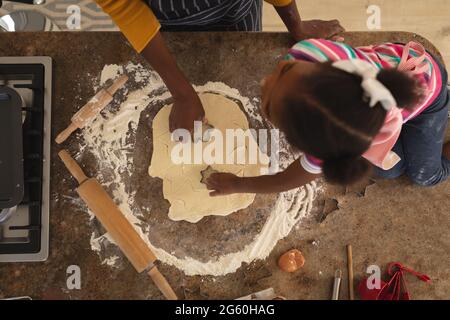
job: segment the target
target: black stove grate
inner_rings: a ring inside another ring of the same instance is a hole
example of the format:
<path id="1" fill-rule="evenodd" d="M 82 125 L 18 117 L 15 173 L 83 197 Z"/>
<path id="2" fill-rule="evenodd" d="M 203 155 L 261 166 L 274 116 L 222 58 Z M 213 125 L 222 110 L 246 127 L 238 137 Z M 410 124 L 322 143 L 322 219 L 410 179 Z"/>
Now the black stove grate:
<path id="1" fill-rule="evenodd" d="M 41 227 L 42 205 L 43 158 L 44 106 L 44 89 L 45 69 L 42 64 L 0 64 L 0 79 L 7 85 L 9 80 L 24 79 L 31 80 L 31 84 L 17 84 L 12 87 L 21 88 L 30 88 L 33 92 L 33 101 L 32 106 L 23 108 L 27 115 L 23 124 L 23 146 L 24 168 L 24 198 L 20 205 L 26 205 L 29 209 L 29 224 L 20 226 L 10 226 L 10 230 L 28 230 L 28 238 L 26 242 L 8 243 L 0 243 L 0 254 L 17 254 L 36 253 L 40 251 L 41 247 Z"/>

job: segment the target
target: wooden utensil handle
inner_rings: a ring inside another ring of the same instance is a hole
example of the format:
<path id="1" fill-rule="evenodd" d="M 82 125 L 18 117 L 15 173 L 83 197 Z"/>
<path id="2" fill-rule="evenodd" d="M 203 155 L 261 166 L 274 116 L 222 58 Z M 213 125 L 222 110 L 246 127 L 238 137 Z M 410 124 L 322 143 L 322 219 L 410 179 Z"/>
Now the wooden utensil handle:
<path id="1" fill-rule="evenodd" d="M 347 253 L 348 273 L 348 280 L 349 298 L 350 300 L 354 300 L 354 284 L 353 265 L 352 248 L 351 244 L 347 245 Z"/>
<path id="2" fill-rule="evenodd" d="M 113 84 L 106 90 L 112 97 L 128 80 L 128 76 L 124 75 L 122 75 L 113 82 Z"/>
<path id="3" fill-rule="evenodd" d="M 73 123 L 70 124 L 70 125 L 57 136 L 55 140 L 56 143 L 59 144 L 63 143 L 74 131 L 78 129 L 78 127 Z"/>
<path id="4" fill-rule="evenodd" d="M 61 150 L 58 155 L 61 159 L 69 171 L 74 177 L 78 182 L 80 184 L 81 184 L 89 178 L 84 174 L 84 173 L 80 166 L 77 163 L 69 154 L 66 150 Z"/>
<path id="5" fill-rule="evenodd" d="M 157 268 L 158 267 L 153 267 L 148 273 L 148 274 L 152 279 L 156 285 L 163 294 L 168 300 L 178 300 L 178 298 L 168 282 L 167 281 L 165 277 L 161 274 Z"/>

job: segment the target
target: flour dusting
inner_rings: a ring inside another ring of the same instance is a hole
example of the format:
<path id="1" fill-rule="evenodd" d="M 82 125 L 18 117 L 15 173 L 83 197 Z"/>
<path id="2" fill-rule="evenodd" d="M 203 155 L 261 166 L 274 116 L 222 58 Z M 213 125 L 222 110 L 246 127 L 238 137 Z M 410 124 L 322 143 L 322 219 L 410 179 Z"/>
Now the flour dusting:
<path id="1" fill-rule="evenodd" d="M 125 72 L 140 89 L 129 92 L 126 88 L 126 97 L 119 103 L 115 101 L 87 126 L 82 131 L 81 135 L 87 151 L 94 155 L 98 163 L 98 173 L 96 177 L 111 194 L 121 210 L 160 261 L 177 267 L 187 275 L 224 275 L 235 271 L 244 263 L 266 258 L 279 240 L 287 236 L 295 225 L 310 213 L 318 187 L 314 182 L 301 188 L 282 193 L 278 197 L 273 209 L 262 230 L 243 250 L 224 255 L 207 262 L 202 262 L 190 257 L 180 258 L 173 253 L 154 246 L 149 240 L 150 228 L 142 221 L 143 213 L 147 209 L 135 205 L 135 191 L 126 190 L 124 181 L 131 176 L 133 169 L 133 154 L 137 127 L 142 111 L 150 107 L 156 102 L 163 102 L 171 97 L 159 76 L 141 65 L 129 64 L 124 66 L 106 65 L 101 74 L 98 86 L 104 85 L 108 81 Z M 204 85 L 195 87 L 198 93 L 215 92 L 240 101 L 249 117 L 257 121 L 263 122 L 257 106 L 260 101 L 255 98 L 251 100 L 241 95 L 239 91 L 220 82 L 209 82 Z M 91 237 L 91 248 L 99 253 L 114 243 L 107 234 L 98 234 L 94 232 Z M 280 147 L 280 165 L 283 169 L 296 158 L 284 142 Z M 113 266 L 120 260 L 118 256 L 112 254 L 101 263 Z"/>
<path id="2" fill-rule="evenodd" d="M 103 85 L 110 79 L 116 78 L 118 75 L 123 73 L 123 67 L 115 64 L 110 64 L 112 65 L 106 65 L 103 69 L 100 78 L 100 85 Z"/>

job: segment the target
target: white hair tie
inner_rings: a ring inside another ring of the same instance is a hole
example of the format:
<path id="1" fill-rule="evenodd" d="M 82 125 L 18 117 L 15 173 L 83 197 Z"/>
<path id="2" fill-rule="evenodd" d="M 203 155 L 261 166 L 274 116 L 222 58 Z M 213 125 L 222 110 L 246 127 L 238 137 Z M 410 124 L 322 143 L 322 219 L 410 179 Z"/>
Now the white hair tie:
<path id="1" fill-rule="evenodd" d="M 334 62 L 332 66 L 349 73 L 359 75 L 363 78 L 361 85 L 366 95 L 370 99 L 369 103 L 370 107 L 374 107 L 377 103 L 381 103 L 384 109 L 388 111 L 397 106 L 396 101 L 391 92 L 377 79 L 378 69 L 368 62 L 358 59 L 352 59 L 348 60 L 342 60 Z"/>

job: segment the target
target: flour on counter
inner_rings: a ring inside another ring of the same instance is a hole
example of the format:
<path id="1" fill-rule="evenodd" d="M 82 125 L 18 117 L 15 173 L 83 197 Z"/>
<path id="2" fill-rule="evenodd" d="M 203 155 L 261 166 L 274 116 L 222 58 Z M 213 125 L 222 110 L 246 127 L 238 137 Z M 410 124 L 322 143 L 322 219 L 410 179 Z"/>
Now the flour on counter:
<path id="1" fill-rule="evenodd" d="M 100 85 L 104 85 L 109 79 L 113 79 L 117 77 L 118 75 L 123 74 L 123 67 L 115 64 L 110 64 L 112 65 L 106 65 L 103 69 L 101 73 L 100 80 Z"/>
<path id="2" fill-rule="evenodd" d="M 261 232 L 242 251 L 226 254 L 207 262 L 203 262 L 189 257 L 185 258 L 180 258 L 173 254 L 155 246 L 149 241 L 149 226 L 141 221 L 143 208 L 135 205 L 135 193 L 125 189 L 124 179 L 131 176 L 133 169 L 133 160 L 132 156 L 137 126 L 141 113 L 153 102 L 164 101 L 170 98 L 170 94 L 157 74 L 140 65 L 130 63 L 124 66 L 112 65 L 106 65 L 101 73 L 99 86 L 125 72 L 141 88 L 134 91 L 128 92 L 125 100 L 118 105 L 109 106 L 80 133 L 87 151 L 94 155 L 98 161 L 98 173 L 96 177 L 114 198 L 120 209 L 160 261 L 177 267 L 187 275 L 223 275 L 236 271 L 244 262 L 249 263 L 255 260 L 266 258 L 279 240 L 287 236 L 295 225 L 310 213 L 316 193 L 319 187 L 314 182 L 304 187 L 280 194 Z M 240 101 L 246 112 L 253 120 L 262 121 L 257 105 L 258 99 L 251 100 L 241 95 L 238 90 L 219 82 L 209 82 L 204 85 L 195 87 L 198 93 L 213 92 L 223 94 L 233 99 Z M 107 234 L 101 235 L 93 233 L 91 239 L 92 250 L 101 253 L 106 245 L 111 245 L 112 241 Z M 294 155 L 288 151 L 287 145 L 282 145 L 280 155 L 280 166 L 283 168 L 295 159 Z M 111 255 L 102 262 L 113 267 L 120 260 L 117 256 Z"/>
<path id="3" fill-rule="evenodd" d="M 111 256 L 105 259 L 102 263 L 102 265 L 107 264 L 105 265 L 111 266 L 115 266 L 118 261 L 120 260 L 120 257 L 116 255 L 112 255 L 114 256 Z"/>

